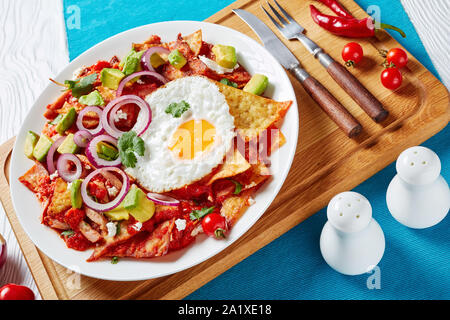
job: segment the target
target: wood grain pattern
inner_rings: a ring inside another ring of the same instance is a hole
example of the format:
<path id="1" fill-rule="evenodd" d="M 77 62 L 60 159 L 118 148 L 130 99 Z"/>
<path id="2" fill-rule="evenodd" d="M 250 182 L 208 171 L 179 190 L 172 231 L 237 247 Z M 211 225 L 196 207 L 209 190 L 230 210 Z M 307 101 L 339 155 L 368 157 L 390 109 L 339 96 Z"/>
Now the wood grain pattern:
<path id="1" fill-rule="evenodd" d="M 68 62 L 62 7 L 61 1 L 47 0 L 13 0 L 9 1 L 0 1 L 0 144 L 15 135 L 21 126 L 23 120 L 38 95 L 48 83 L 48 78 L 58 73 Z M 31 288 L 39 298 L 38 291 L 7 220 L 2 208 L 0 208 L 0 231 L 6 239 L 8 244 L 8 262 L 0 272 L 0 285 L 11 282 L 22 284 Z"/>
<path id="2" fill-rule="evenodd" d="M 400 45 L 387 35 L 383 39 L 361 41 L 367 56 L 360 67 L 351 71 L 383 104 L 391 114 L 382 125 L 374 123 L 359 107 L 330 77 L 299 43 L 284 41 L 297 57 L 301 59 L 308 72 L 325 85 L 364 126 L 364 132 L 356 139 L 349 139 L 338 128 L 315 104 L 299 83 L 292 78 L 299 105 L 300 121 L 300 138 L 292 168 L 280 193 L 260 220 L 243 236 L 224 251 L 199 265 L 173 275 L 147 281 L 125 282 L 104 281 L 81 276 L 80 288 L 72 289 L 69 285 L 72 274 L 39 252 L 24 234 L 13 211 L 6 178 L 3 174 L 0 178 L 0 197 L 42 294 L 43 298 L 76 299 L 181 299 L 284 233 L 326 205 L 334 194 L 351 189 L 389 164 L 406 148 L 420 143 L 436 133 L 448 123 L 449 111 L 449 98 L 447 89 L 415 59 L 411 57 L 408 68 L 403 71 L 405 79 L 401 88 L 394 92 L 383 89 L 374 79 L 378 79 L 380 58 L 376 49 L 384 49 Z M 341 48 L 347 40 L 333 36 L 314 26 L 305 9 L 307 2 L 280 1 L 290 13 L 304 25 L 309 36 L 325 48 L 330 48 L 328 53 L 337 59 L 339 52 L 330 51 L 334 48 Z M 231 13 L 232 8 L 243 8 L 259 16 L 268 24 L 267 18 L 262 15 L 257 1 L 239 0 L 207 20 L 228 26 L 256 38 L 247 25 Z M 342 4 L 358 17 L 362 17 L 366 14 L 352 0 L 344 0 Z M 0 149 L 1 164 L 7 165 L 7 154 L 12 145 L 11 141 Z M 0 173 L 6 173 L 3 165 Z"/>

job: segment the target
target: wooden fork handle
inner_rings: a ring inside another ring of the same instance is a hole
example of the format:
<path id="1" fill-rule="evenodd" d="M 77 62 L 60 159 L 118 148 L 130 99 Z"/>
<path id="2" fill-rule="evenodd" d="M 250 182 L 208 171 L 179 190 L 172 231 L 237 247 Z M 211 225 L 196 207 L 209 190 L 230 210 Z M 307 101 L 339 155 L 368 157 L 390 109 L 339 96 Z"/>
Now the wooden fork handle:
<path id="1" fill-rule="evenodd" d="M 355 76 L 351 74 L 348 70 L 337 61 L 334 61 L 327 66 L 327 71 L 331 76 L 360 106 L 375 122 L 379 123 L 386 119 L 388 115 L 388 111 L 384 109 L 380 101 L 375 98 L 359 81 Z"/>
<path id="2" fill-rule="evenodd" d="M 308 74 L 303 69 L 295 68 L 289 71 L 299 80 L 307 92 L 317 103 L 322 109 L 338 126 L 342 130 L 343 130 L 348 137 L 353 138 L 359 135 L 362 130 L 362 126 L 343 105 L 318 81 L 315 78 Z"/>

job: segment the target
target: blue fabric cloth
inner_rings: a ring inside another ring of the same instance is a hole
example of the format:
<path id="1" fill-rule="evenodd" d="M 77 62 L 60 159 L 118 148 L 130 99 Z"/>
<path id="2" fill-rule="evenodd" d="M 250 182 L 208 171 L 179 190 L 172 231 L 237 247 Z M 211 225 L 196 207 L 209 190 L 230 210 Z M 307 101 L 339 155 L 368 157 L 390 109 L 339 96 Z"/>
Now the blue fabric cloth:
<path id="1" fill-rule="evenodd" d="M 387 209 L 385 198 L 386 189 L 395 172 L 396 165 L 392 164 L 354 189 L 368 198 L 374 209 L 373 215 L 383 229 L 386 237 L 386 251 L 380 263 L 380 289 L 369 289 L 367 283 L 373 274 L 357 276 L 345 276 L 334 271 L 324 262 L 319 249 L 319 236 L 326 219 L 326 213 L 324 209 L 193 293 L 186 299 L 450 299 L 450 242 L 449 233 L 450 221 L 448 217 L 438 225 L 424 230 L 415 230 L 404 227 L 393 219 Z M 123 0 L 100 1 L 78 0 L 64 0 L 66 22 L 78 7 L 81 14 L 80 29 L 67 28 L 69 51 L 71 60 L 95 44 L 117 33 L 137 26 L 159 21 L 176 20 L 203 20 L 233 1 L 228 0 L 152 1 L 136 0 L 132 2 Z M 364 10 L 370 5 L 379 5 L 382 21 L 402 28 L 408 35 L 404 40 L 395 32 L 390 33 L 437 77 L 439 77 L 414 28 L 399 1 L 385 0 L 355 0 Z M 422 144 L 432 149 L 441 157 L 443 177 L 450 180 L 450 129 L 448 125 L 444 130 Z"/>

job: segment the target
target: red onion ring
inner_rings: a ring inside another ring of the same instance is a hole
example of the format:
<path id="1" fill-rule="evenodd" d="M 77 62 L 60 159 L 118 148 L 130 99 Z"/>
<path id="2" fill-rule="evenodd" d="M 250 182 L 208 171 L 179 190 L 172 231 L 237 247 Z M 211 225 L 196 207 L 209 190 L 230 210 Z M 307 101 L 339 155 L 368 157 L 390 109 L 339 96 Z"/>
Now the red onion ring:
<path id="1" fill-rule="evenodd" d="M 147 121 L 144 121 L 144 127 L 135 129 L 139 137 L 144 131 L 146 131 L 151 122 L 152 116 L 150 107 L 147 102 L 138 96 L 132 95 L 124 95 L 113 100 L 107 105 L 103 111 L 101 119 L 102 125 L 106 132 L 113 137 L 117 139 L 125 132 L 118 130 L 114 123 L 115 121 L 114 117 L 119 108 L 125 104 L 129 104 L 130 103 L 135 104 L 141 109 L 142 115 L 146 117 Z"/>
<path id="2" fill-rule="evenodd" d="M 94 136 L 101 134 L 103 130 L 101 119 L 100 121 L 103 111 L 100 107 L 96 106 L 89 106 L 87 107 L 86 107 L 80 111 L 77 119 L 76 124 L 79 130 L 87 131 Z M 95 112 L 99 117 L 99 122 L 98 126 L 94 129 L 89 129 L 85 128 L 82 122 L 83 119 L 85 114 L 89 112 Z"/>
<path id="3" fill-rule="evenodd" d="M 169 206 L 178 206 L 180 203 L 180 201 L 176 199 L 169 196 L 164 195 L 156 193 L 147 193 L 147 198 L 151 200 L 155 203 L 157 204 Z"/>
<path id="4" fill-rule="evenodd" d="M 52 145 L 49 150 L 47 154 L 46 160 L 47 164 L 47 169 L 50 175 L 53 174 L 56 170 L 54 162 L 54 154 L 59 146 L 60 146 L 65 139 L 64 135 L 63 137 L 58 138 Z"/>
<path id="5" fill-rule="evenodd" d="M 116 97 L 120 97 L 125 86 L 129 81 L 137 77 L 142 76 L 151 76 L 155 78 L 164 84 L 167 83 L 167 79 L 165 78 L 161 75 L 153 71 L 140 71 L 132 74 L 128 76 L 121 80 L 121 81 L 116 92 Z"/>
<path id="6" fill-rule="evenodd" d="M 67 182 L 71 182 L 77 179 L 81 176 L 83 168 L 80 159 L 75 155 L 70 153 L 66 153 L 61 155 L 58 159 L 57 164 L 57 168 L 59 176 Z M 70 172 L 67 167 L 69 162 L 73 162 L 75 164 L 76 168 L 75 172 Z"/>
<path id="7" fill-rule="evenodd" d="M 91 141 L 93 139 L 93 135 L 89 132 L 85 130 L 80 130 L 82 131 L 77 131 L 74 135 L 74 141 L 76 145 L 82 148 L 83 148 L 87 146 L 90 140 Z"/>
<path id="8" fill-rule="evenodd" d="M 114 167 L 106 167 L 104 168 L 98 169 L 90 173 L 83 181 L 81 187 L 81 195 L 83 199 L 84 204 L 88 207 L 94 210 L 101 212 L 107 211 L 111 210 L 115 208 L 122 202 L 126 195 L 130 187 L 130 181 L 128 176 L 121 169 Z M 104 204 L 99 203 L 94 201 L 89 195 L 87 190 L 88 184 L 97 174 L 101 174 L 106 171 L 113 171 L 120 174 L 123 180 L 122 183 L 122 187 L 116 198 L 108 203 Z"/>
<path id="9" fill-rule="evenodd" d="M 141 61 L 144 67 L 150 71 L 154 71 L 154 68 L 152 67 L 150 59 L 153 54 L 156 53 L 160 53 L 169 54 L 170 52 L 171 51 L 166 48 L 158 46 L 154 46 L 146 50 L 142 56 Z"/>
<path id="10" fill-rule="evenodd" d="M 99 135 L 91 140 L 87 146 L 85 152 L 88 159 L 94 166 L 98 168 L 109 167 L 119 167 L 121 164 L 121 160 L 119 156 L 116 160 L 111 161 L 100 158 L 97 153 L 97 143 L 104 141 L 113 144 L 116 148 L 118 142 L 116 139 L 108 135 Z"/>

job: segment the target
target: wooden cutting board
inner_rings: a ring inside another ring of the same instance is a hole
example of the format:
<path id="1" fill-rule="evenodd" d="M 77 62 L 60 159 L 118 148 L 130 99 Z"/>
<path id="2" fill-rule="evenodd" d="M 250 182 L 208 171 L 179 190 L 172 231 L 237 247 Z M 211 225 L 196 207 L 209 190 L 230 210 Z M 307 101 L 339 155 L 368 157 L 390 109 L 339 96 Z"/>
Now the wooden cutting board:
<path id="1" fill-rule="evenodd" d="M 13 139 L 0 147 L 0 198 L 43 299 L 181 299 L 219 275 L 324 207 L 334 194 L 353 188 L 395 160 L 401 151 L 408 147 L 421 143 L 445 127 L 449 120 L 449 95 L 445 87 L 411 55 L 407 68 L 403 69 L 404 84 L 394 92 L 384 89 L 379 80 L 382 60 L 377 51 L 401 46 L 387 34 L 383 34 L 380 39 L 357 40 L 364 48 L 365 58 L 359 66 L 351 71 L 384 105 L 390 111 L 390 117 L 382 124 L 375 124 L 359 107 L 331 78 L 314 58 L 296 41 L 289 42 L 282 39 L 301 61 L 307 71 L 323 83 L 360 122 L 365 129 L 360 137 L 354 140 L 347 138 L 310 98 L 296 80 L 291 78 L 297 96 L 300 119 L 300 130 L 296 154 L 291 170 L 281 191 L 262 218 L 242 237 L 218 255 L 196 266 L 173 275 L 147 281 L 119 282 L 100 280 L 77 275 L 54 262 L 37 249 L 23 231 L 14 212 L 9 192 L 8 177 L 9 156 L 13 145 Z M 350 40 L 331 35 L 314 24 L 309 14 L 309 1 L 278 1 L 306 28 L 307 34 L 337 60 L 341 61 L 340 54 L 342 46 Z M 230 11 L 234 8 L 242 8 L 256 14 L 273 29 L 271 24 L 261 10 L 259 1 L 239 0 L 211 17 L 207 21 L 230 27 L 259 40 L 247 25 Z M 358 18 L 366 17 L 366 13 L 352 0 L 342 0 L 343 5 Z M 323 12 L 330 12 L 318 3 Z"/>

